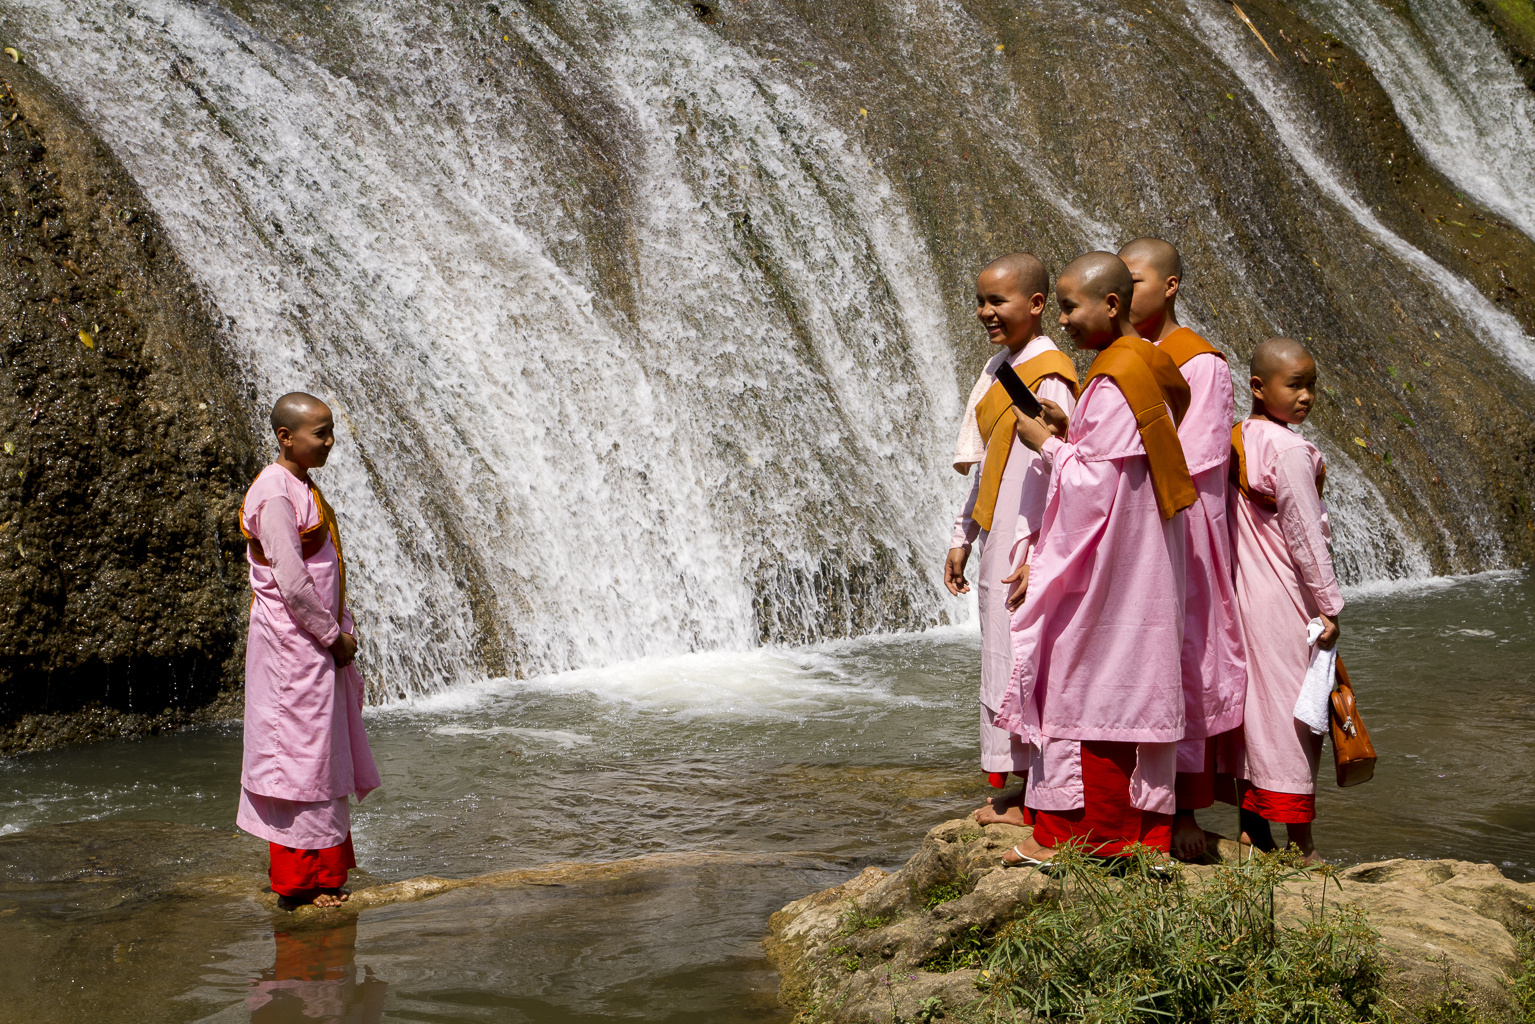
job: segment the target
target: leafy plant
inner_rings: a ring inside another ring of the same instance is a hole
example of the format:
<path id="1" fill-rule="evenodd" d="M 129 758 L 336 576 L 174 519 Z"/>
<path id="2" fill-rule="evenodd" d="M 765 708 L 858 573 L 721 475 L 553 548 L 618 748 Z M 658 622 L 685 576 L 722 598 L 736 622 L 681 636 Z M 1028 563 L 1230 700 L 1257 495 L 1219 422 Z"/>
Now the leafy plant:
<path id="1" fill-rule="evenodd" d="M 962 877 L 953 881 L 938 883 L 920 894 L 924 909 L 930 910 L 944 903 L 959 899 L 967 894 L 967 877 Z"/>

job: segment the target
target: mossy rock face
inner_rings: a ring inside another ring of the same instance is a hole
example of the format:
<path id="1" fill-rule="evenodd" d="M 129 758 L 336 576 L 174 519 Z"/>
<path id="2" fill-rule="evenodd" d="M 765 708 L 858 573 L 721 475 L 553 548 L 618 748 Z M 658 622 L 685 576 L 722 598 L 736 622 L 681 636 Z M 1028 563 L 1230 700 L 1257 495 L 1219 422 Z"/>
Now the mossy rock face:
<path id="1" fill-rule="evenodd" d="M 939 998 L 956 1020 L 993 1019 L 981 1011 L 986 995 L 982 956 L 996 933 L 1049 892 L 1053 882 L 1039 871 L 1003 867 L 1001 855 L 1029 831 L 1004 825 L 979 826 L 960 818 L 932 829 L 910 861 L 894 874 L 870 868 L 848 882 L 793 902 L 771 917 L 767 950 L 784 978 L 780 996 L 806 1020 L 825 1023 L 915 1020 L 925 1002 Z M 1280 923 L 1304 923 L 1318 906 L 1359 908 L 1379 935 L 1386 996 L 1412 1015 L 1437 1003 L 1457 1000 L 1489 1021 L 1506 1019 L 1512 1009 L 1508 980 L 1520 971 L 1519 938 L 1535 927 L 1535 885 L 1510 882 L 1492 865 L 1447 860 L 1419 861 L 1400 859 L 1345 868 L 1326 882 L 1318 872 L 1290 882 L 1276 893 L 1275 911 Z M 964 896 L 928 907 L 920 895 L 944 876 L 971 889 Z M 1192 886 L 1221 868 L 1213 864 L 1181 866 Z M 1236 844 L 1210 834 L 1222 856 L 1232 863 L 1240 853 Z M 874 927 L 852 927 L 872 919 L 884 922 Z"/>
<path id="2" fill-rule="evenodd" d="M 241 404 L 237 377 L 221 356 L 215 316 L 167 243 L 145 201 L 113 156 L 47 82 L 25 65 L 6 60 L 0 67 L 0 263 L 9 284 L 0 294 L 0 726 L 37 715 L 0 734 L 0 751 L 47 746 L 58 740 L 152 731 L 239 684 L 247 591 L 236 509 L 259 462 Z"/>

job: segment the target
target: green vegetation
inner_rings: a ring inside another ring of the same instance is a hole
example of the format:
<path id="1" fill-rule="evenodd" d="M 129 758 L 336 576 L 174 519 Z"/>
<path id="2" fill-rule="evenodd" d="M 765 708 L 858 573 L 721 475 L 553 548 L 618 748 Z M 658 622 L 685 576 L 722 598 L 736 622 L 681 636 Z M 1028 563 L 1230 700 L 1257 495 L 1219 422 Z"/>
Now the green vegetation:
<path id="1" fill-rule="evenodd" d="M 924 909 L 930 910 L 940 905 L 960 898 L 968 893 L 969 876 L 962 876 L 956 880 L 937 884 L 919 894 Z"/>
<path id="2" fill-rule="evenodd" d="M 1535 1024 L 1535 936 L 1526 935 L 1521 938 L 1518 949 L 1519 963 L 1519 971 L 1511 980 L 1511 990 L 1518 1024 Z"/>
<path id="3" fill-rule="evenodd" d="M 862 930 L 878 928 L 887 924 L 894 918 L 894 914 L 890 913 L 879 915 L 863 915 L 855 903 L 849 899 L 847 912 L 843 919 L 842 935 L 850 935 Z"/>
<path id="4" fill-rule="evenodd" d="M 1285 925 L 1275 918 L 1275 890 L 1304 872 L 1284 855 L 1257 857 L 1239 867 L 1223 867 L 1192 885 L 1180 869 L 1160 870 L 1149 852 L 1108 867 L 1073 850 L 1056 857 L 1056 881 L 1042 899 L 999 931 L 984 964 L 993 999 L 1027 1018 L 1107 1024 L 1158 1021 L 1210 1024 L 1262 1021 L 1266 1024 L 1360 1024 L 1382 1020 L 1378 939 L 1358 912 L 1325 907 L 1325 896 L 1304 925 Z"/>

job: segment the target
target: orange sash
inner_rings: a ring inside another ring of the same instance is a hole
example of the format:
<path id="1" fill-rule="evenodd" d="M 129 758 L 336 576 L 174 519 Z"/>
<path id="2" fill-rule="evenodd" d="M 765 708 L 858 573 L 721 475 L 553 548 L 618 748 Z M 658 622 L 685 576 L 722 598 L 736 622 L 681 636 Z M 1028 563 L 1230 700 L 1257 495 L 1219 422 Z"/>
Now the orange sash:
<path id="1" fill-rule="evenodd" d="M 1209 353 L 1219 356 L 1222 360 L 1226 360 L 1225 354 L 1202 337 L 1187 327 L 1180 327 L 1160 343 L 1156 347 L 1170 357 L 1176 365 L 1180 368 L 1197 355 Z"/>
<path id="2" fill-rule="evenodd" d="M 336 551 L 340 582 L 340 599 L 337 615 L 338 623 L 342 620 L 346 607 L 346 570 L 336 517 L 317 485 L 308 479 L 307 484 L 315 500 L 320 517 L 320 523 L 300 533 L 302 556 L 306 561 L 321 552 L 326 538 L 330 539 Z M 244 524 L 244 504 L 243 499 L 239 514 L 239 525 L 242 534 L 247 540 L 252 559 L 259 565 L 268 566 L 268 561 L 258 539 L 247 531 Z"/>
<path id="3" fill-rule="evenodd" d="M 1233 425 L 1231 437 L 1232 457 L 1230 463 L 1230 481 L 1244 497 L 1261 507 L 1272 510 L 1277 510 L 1277 503 L 1274 497 L 1254 490 L 1249 482 L 1245 457 L 1245 448 L 1242 433 L 1242 422 Z M 1316 482 L 1318 494 L 1322 494 L 1325 481 L 1326 471 L 1325 464 Z"/>
<path id="4" fill-rule="evenodd" d="M 1101 352 L 1093 362 L 1086 383 L 1102 375 L 1111 378 L 1124 396 L 1136 418 L 1139 430 L 1149 461 L 1154 490 L 1162 518 L 1169 519 L 1198 499 L 1175 428 L 1187 411 L 1191 396 L 1189 387 L 1170 356 L 1151 343 L 1139 338 L 1121 337 Z"/>
<path id="5" fill-rule="evenodd" d="M 977 424 L 983 437 L 987 439 L 979 489 L 972 517 L 983 529 L 990 531 L 1001 481 L 1015 439 L 1016 417 L 1012 412 L 1012 400 L 1000 382 L 993 384 L 976 406 Z M 1014 368 L 1019 378 L 1033 391 L 1044 377 L 1053 374 L 1063 378 L 1069 383 L 1074 397 L 1079 393 L 1076 371 L 1071 359 L 1060 350 L 1048 350 Z"/>

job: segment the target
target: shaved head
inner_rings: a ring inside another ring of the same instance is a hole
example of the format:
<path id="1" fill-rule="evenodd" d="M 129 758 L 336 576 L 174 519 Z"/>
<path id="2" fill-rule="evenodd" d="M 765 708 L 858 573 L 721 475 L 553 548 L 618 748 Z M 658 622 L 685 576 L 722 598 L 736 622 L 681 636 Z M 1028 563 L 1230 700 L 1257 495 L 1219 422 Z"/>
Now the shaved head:
<path id="1" fill-rule="evenodd" d="M 1289 337 L 1272 337 L 1261 342 L 1255 349 L 1250 361 L 1250 374 L 1264 381 L 1269 381 L 1277 374 L 1303 360 L 1314 360 L 1308 350 L 1299 342 Z"/>
<path id="2" fill-rule="evenodd" d="M 1049 276 L 1045 266 L 1037 257 L 1029 253 L 1012 252 L 994 260 L 983 269 L 982 275 L 995 272 L 1004 274 L 1012 280 L 1022 295 L 1049 294 Z"/>
<path id="3" fill-rule="evenodd" d="M 295 392 L 286 394 L 277 400 L 272 410 L 270 420 L 274 432 L 280 428 L 285 428 L 291 431 L 296 430 L 307 422 L 313 417 L 330 414 L 329 407 L 321 400 L 307 393 Z"/>
<path id="4" fill-rule="evenodd" d="M 1155 237 L 1148 236 L 1134 239 L 1119 250 L 1119 257 L 1127 263 L 1134 261 L 1142 263 L 1154 269 L 1159 278 L 1182 277 L 1180 257 L 1175 247 L 1166 241 Z"/>
<path id="5" fill-rule="evenodd" d="M 1057 290 L 1069 283 L 1081 291 L 1084 297 L 1094 301 L 1101 301 L 1111 294 L 1119 296 L 1121 310 L 1128 310 L 1134 290 L 1134 282 L 1129 270 L 1121 259 L 1112 252 L 1095 251 L 1076 258 L 1062 271 L 1057 282 Z"/>

